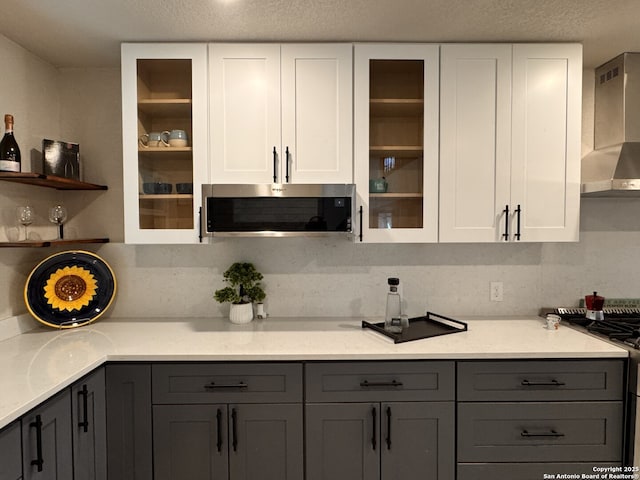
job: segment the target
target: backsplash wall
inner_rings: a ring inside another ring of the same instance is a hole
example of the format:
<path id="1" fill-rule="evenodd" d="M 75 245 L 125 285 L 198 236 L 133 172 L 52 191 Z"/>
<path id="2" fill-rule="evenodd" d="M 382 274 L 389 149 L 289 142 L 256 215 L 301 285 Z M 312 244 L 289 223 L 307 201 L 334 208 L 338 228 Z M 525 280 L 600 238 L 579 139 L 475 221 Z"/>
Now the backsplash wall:
<path id="1" fill-rule="evenodd" d="M 118 279 L 118 296 L 109 315 L 119 317 L 225 316 L 229 308 L 213 301 L 212 292 L 223 285 L 222 273 L 233 261 L 252 261 L 265 276 L 266 310 L 271 316 L 375 316 L 383 314 L 387 276 L 400 276 L 407 313 L 417 316 L 427 309 L 449 315 L 534 315 L 542 305 L 574 305 L 580 297 L 595 289 L 607 297 L 638 296 L 640 232 L 640 199 L 583 199 L 580 244 L 391 244 L 357 245 L 342 239 L 307 238 L 218 240 L 212 245 L 125 246 L 123 242 L 122 162 L 120 92 L 120 77 L 118 69 L 69 69 L 53 70 L 60 108 L 55 135 L 80 142 L 85 180 L 109 185 L 108 192 L 68 192 L 62 195 L 24 186 L 0 186 L 0 209 L 15 208 L 14 194 L 36 198 L 39 204 L 61 199 L 71 212 L 68 230 L 73 235 L 111 237 L 112 244 L 83 247 L 99 253 L 110 263 Z M 0 249 L 0 319 L 25 312 L 21 289 L 31 268 L 56 250 Z M 583 152 L 592 149 L 592 72 L 585 72 L 583 127 Z M 489 282 L 504 282 L 504 302 L 489 302 Z M 44 236 L 56 234 L 43 218 L 33 229 Z"/>

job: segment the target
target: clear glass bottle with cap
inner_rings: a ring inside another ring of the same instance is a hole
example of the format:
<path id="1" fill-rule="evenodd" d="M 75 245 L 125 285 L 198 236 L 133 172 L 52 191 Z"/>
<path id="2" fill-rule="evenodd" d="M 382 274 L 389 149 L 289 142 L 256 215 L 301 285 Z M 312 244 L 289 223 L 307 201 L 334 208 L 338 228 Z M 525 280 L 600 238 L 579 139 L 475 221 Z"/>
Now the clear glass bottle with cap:
<path id="1" fill-rule="evenodd" d="M 385 330 L 396 333 L 400 333 L 403 327 L 401 305 L 401 298 L 399 290 L 399 286 L 400 282 L 398 278 L 392 277 L 388 279 L 389 290 L 387 294 L 385 318 Z"/>

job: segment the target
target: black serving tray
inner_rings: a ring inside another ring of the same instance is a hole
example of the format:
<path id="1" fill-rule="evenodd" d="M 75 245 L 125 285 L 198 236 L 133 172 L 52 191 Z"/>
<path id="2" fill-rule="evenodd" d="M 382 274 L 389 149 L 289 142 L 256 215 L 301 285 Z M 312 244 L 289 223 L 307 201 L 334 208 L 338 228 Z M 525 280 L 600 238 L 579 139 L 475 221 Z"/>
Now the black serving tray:
<path id="1" fill-rule="evenodd" d="M 384 329 L 384 322 L 378 323 L 371 323 L 366 321 L 362 321 L 362 328 L 368 328 L 380 333 L 392 339 L 395 344 L 416 340 L 460 332 L 469 330 L 467 324 L 464 322 L 456 320 L 431 312 L 427 312 L 425 316 L 412 318 L 409 319 L 409 326 L 405 328 L 399 333 L 390 332 Z"/>

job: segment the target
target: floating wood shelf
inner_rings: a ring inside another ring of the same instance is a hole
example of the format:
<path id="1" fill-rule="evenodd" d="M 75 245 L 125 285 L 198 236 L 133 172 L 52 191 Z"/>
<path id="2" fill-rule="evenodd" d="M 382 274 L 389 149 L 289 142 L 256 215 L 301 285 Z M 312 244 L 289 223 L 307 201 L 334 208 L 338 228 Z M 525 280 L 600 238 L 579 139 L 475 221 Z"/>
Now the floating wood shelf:
<path id="1" fill-rule="evenodd" d="M 140 200 L 176 200 L 193 199 L 193 194 L 185 194 L 174 193 L 170 194 L 140 194 L 139 197 Z"/>
<path id="2" fill-rule="evenodd" d="M 423 99 L 404 99 L 378 98 L 376 99 L 370 99 L 370 114 L 374 117 L 423 117 L 424 102 Z"/>
<path id="3" fill-rule="evenodd" d="M 45 247 L 65 245 L 96 243 L 109 243 L 109 238 L 95 238 L 93 239 L 61 239 L 38 241 L 5 242 L 0 242 L 0 248 L 12 247 L 31 248 Z"/>
<path id="4" fill-rule="evenodd" d="M 370 193 L 368 197 L 373 198 L 398 199 L 424 198 L 422 193 Z"/>
<path id="5" fill-rule="evenodd" d="M 0 180 L 18 183 L 34 185 L 61 190 L 107 190 L 108 186 L 94 184 L 57 176 L 26 172 L 0 172 Z"/>

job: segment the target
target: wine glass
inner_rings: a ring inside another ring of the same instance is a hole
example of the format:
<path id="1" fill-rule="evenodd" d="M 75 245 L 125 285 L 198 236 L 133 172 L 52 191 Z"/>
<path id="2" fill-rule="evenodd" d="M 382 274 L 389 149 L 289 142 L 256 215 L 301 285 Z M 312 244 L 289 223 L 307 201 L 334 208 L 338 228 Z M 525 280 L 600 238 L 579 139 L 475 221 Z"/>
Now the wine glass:
<path id="1" fill-rule="evenodd" d="M 65 207 L 61 205 L 53 206 L 49 211 L 49 221 L 53 223 L 58 225 L 59 230 L 59 234 L 58 239 L 64 239 L 63 228 L 63 223 L 67 218 L 67 211 Z"/>
<path id="2" fill-rule="evenodd" d="M 16 212 L 17 219 L 20 224 L 24 226 L 25 234 L 25 241 L 29 240 L 28 239 L 28 235 L 27 228 L 33 221 L 35 217 L 34 209 L 30 206 L 18 206 Z"/>

